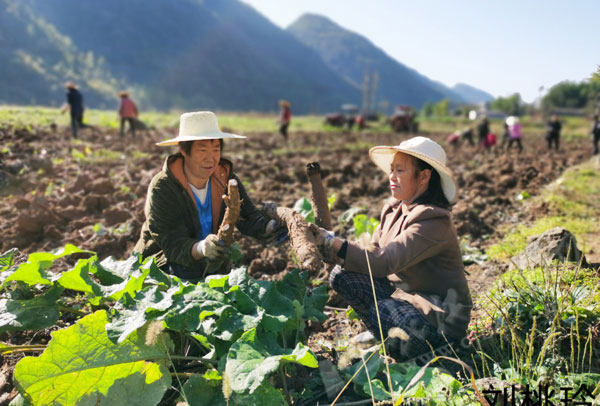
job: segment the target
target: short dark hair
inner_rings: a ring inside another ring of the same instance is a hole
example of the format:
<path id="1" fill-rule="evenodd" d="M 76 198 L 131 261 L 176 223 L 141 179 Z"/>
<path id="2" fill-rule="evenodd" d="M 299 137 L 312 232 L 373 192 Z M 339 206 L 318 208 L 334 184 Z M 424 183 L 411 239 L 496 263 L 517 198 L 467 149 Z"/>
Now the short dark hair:
<path id="1" fill-rule="evenodd" d="M 182 141 L 184 142 L 179 142 L 179 147 L 184 151 L 186 155 L 190 155 L 193 144 L 196 141 Z M 220 143 L 220 148 L 222 152 L 224 147 L 224 143 L 223 139 L 219 139 Z"/>
<path id="2" fill-rule="evenodd" d="M 432 205 L 448 210 L 451 210 L 451 205 L 444 193 L 441 183 L 441 178 L 437 170 L 434 169 L 431 165 L 424 161 L 413 156 L 415 172 L 414 175 L 416 179 L 420 172 L 427 169 L 431 171 L 431 174 L 427 190 L 415 199 L 413 203 Z"/>

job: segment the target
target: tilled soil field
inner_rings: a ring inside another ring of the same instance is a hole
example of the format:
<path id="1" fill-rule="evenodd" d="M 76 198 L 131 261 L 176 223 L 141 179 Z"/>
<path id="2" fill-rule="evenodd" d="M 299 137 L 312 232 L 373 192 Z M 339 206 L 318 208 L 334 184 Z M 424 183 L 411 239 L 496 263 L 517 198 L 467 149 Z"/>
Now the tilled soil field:
<path id="1" fill-rule="evenodd" d="M 17 130 L 5 128 L 0 130 L 0 141 L 3 148 L 0 154 L 0 251 L 15 247 L 26 253 L 54 249 L 69 243 L 98 252 L 100 258 L 108 256 L 123 258 L 129 255 L 138 238 L 144 218 L 143 210 L 148 183 L 163 164 L 166 155 L 176 150 L 153 145 L 170 134 L 150 132 L 133 139 L 121 137 L 113 130 L 86 130 L 80 140 L 72 141 L 64 130 L 55 133 L 43 128 Z M 290 208 L 298 198 L 310 197 L 310 188 L 305 170 L 307 162 L 318 161 L 323 169 L 323 181 L 328 194 L 337 196 L 332 213 L 335 230 L 342 235 L 347 234 L 349 225 L 342 229 L 336 219 L 351 206 L 361 208 L 368 216 L 378 218 L 383 202 L 389 195 L 388 177 L 369 160 L 368 150 L 372 145 L 397 145 L 408 135 L 344 133 L 295 133 L 286 144 L 278 135 L 267 133 L 250 133 L 247 139 L 228 141 L 222 155 L 233 161 L 235 171 L 241 178 L 256 204 L 268 200 Z M 492 235 L 498 224 L 523 220 L 516 195 L 523 191 L 535 196 L 541 187 L 556 178 L 566 168 L 590 157 L 589 145 L 582 141 L 564 143 L 559 152 L 547 152 L 542 139 L 526 139 L 524 152 L 496 150 L 483 152 L 469 145 L 459 149 L 446 148 L 450 167 L 454 170 L 459 187 L 458 202 L 452 209 L 458 236 L 467 236 L 476 247 L 484 244 L 482 237 Z M 261 274 L 275 274 L 294 266 L 288 253 L 288 244 L 273 249 L 239 235 L 248 266 L 255 277 Z M 443 144 L 443 136 L 433 134 L 432 138 Z"/>
<path id="2" fill-rule="evenodd" d="M 24 254 L 58 248 L 68 243 L 97 252 L 100 258 L 111 256 L 121 260 L 129 255 L 138 238 L 144 218 L 143 210 L 148 183 L 163 165 L 165 157 L 176 149 L 156 147 L 155 143 L 174 134 L 152 131 L 134 138 L 121 138 L 115 130 L 101 129 L 83 130 L 79 140 L 71 140 L 66 129 L 37 128 L 27 129 L 0 128 L 0 253 L 16 246 Z M 298 198 L 310 197 L 310 187 L 305 169 L 307 163 L 318 161 L 323 171 L 323 181 L 328 195 L 335 194 L 336 199 L 332 212 L 336 234 L 352 238 L 348 224 L 342 226 L 337 219 L 349 208 L 356 207 L 369 216 L 378 218 L 383 202 L 390 195 L 387 176 L 370 161 L 367 150 L 374 145 L 396 145 L 409 136 L 389 133 L 374 134 L 346 133 L 293 133 L 287 143 L 278 135 L 270 133 L 249 133 L 246 140 L 233 140 L 225 143 L 223 155 L 234 163 L 234 168 L 255 202 L 273 201 L 282 206 L 292 207 Z M 457 150 L 444 145 L 444 134 L 428 135 L 443 145 L 448 155 L 448 166 L 454 170 L 459 187 L 458 202 L 452 209 L 458 236 L 468 238 L 470 245 L 482 248 L 498 237 L 497 229 L 500 224 L 528 221 L 535 213 L 522 211 L 522 203 L 515 197 L 522 192 L 536 195 L 541 187 L 558 177 L 563 170 L 592 156 L 586 140 L 564 142 L 559 152 L 548 152 L 541 136 L 525 138 L 523 153 L 498 148 L 486 152 L 467 145 Z M 275 247 L 238 235 L 246 263 L 253 278 L 279 279 L 287 269 L 295 267 L 287 243 Z M 311 347 L 323 355 L 322 341 L 334 342 L 341 335 L 350 336 L 362 328 L 359 323 L 346 320 L 344 313 L 331 310 L 332 316 L 323 326 L 312 324 Z M 491 282 L 489 268 L 473 266 L 469 268 L 472 290 L 475 295 Z M 329 309 L 346 306 L 339 298 L 332 296 Z"/>

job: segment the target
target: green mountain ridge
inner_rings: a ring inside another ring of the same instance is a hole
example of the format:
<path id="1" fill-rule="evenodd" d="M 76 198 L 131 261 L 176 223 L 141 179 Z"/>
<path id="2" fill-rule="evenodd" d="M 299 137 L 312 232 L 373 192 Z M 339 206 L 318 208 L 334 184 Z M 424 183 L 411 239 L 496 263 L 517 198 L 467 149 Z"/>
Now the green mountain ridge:
<path id="1" fill-rule="evenodd" d="M 118 105 L 117 92 L 124 89 L 129 90 L 142 109 L 179 110 L 278 111 L 277 101 L 282 98 L 291 100 L 295 114 L 320 113 L 338 109 L 342 103 L 360 104 L 363 66 L 359 61 L 366 60 L 379 70 L 381 81 L 379 99 L 419 106 L 426 101 L 437 101 L 446 97 L 461 100 L 456 93 L 395 61 L 363 37 L 337 34 L 340 44 L 329 53 L 291 28 L 282 30 L 249 6 L 237 0 L 106 0 L 100 1 L 62 0 L 0 0 L 0 55 L 5 63 L 0 64 L 0 103 L 21 104 L 60 105 L 64 100 L 63 81 L 74 80 L 84 93 L 86 107 L 114 108 Z M 325 30 L 315 26 L 313 37 L 318 38 Z"/>
<path id="2" fill-rule="evenodd" d="M 427 102 L 435 102 L 445 98 L 458 102 L 465 102 L 462 97 L 442 84 L 431 80 L 392 58 L 366 38 L 344 28 L 327 18 L 322 16 L 308 13 L 301 16 L 287 28 L 297 39 L 318 52 L 329 67 L 355 85 L 360 86 L 365 72 L 373 73 L 377 72 L 379 76 L 379 84 L 378 99 L 387 101 L 387 105 L 406 104 L 420 107 Z"/>

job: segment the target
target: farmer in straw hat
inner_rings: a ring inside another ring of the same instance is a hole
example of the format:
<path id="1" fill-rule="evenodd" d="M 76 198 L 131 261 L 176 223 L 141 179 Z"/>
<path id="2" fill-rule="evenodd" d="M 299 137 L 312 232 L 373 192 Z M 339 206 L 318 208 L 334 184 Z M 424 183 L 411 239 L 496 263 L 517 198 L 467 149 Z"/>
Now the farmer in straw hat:
<path id="1" fill-rule="evenodd" d="M 71 125 L 71 134 L 73 138 L 78 138 L 78 129 L 89 127 L 83 123 L 83 116 L 84 112 L 83 97 L 77 86 L 73 81 L 69 81 L 63 84 L 67 90 L 66 97 L 66 102 L 61 109 L 61 114 L 68 110 L 70 111 Z"/>
<path id="2" fill-rule="evenodd" d="M 451 171 L 446 165 L 446 154 L 440 145 L 426 137 L 419 136 L 404 141 L 399 146 L 376 146 L 368 152 L 374 163 L 388 174 L 392 196 L 383 206 L 380 225 L 376 229 L 371 240 L 371 247 L 366 251 L 357 244 L 340 239 L 323 229 L 316 230 L 315 236 L 326 261 L 338 263 L 330 275 L 331 285 L 358 313 L 371 332 L 359 335 L 365 341 L 380 336 L 377 314 L 369 273 L 372 272 L 383 334 L 387 337 L 386 343 L 392 355 L 399 360 L 405 360 L 430 352 L 430 347 L 437 347 L 460 340 L 465 336 L 472 306 L 471 298 L 465 274 L 457 235 L 452 223 L 450 209 L 456 198 L 456 185 Z"/>
<path id="3" fill-rule="evenodd" d="M 144 258 L 154 256 L 159 267 L 164 271 L 184 279 L 201 279 L 210 260 L 224 260 L 227 253 L 216 234 L 224 216 L 225 206 L 223 198 L 227 191 L 226 185 L 231 178 L 237 181 L 241 201 L 240 218 L 236 226 L 242 234 L 261 239 L 265 239 L 282 231 L 276 220 L 270 220 L 255 206 L 238 177 L 234 173 L 232 163 L 221 157 L 224 139 L 238 139 L 246 137 L 220 131 L 215 113 L 205 111 L 181 114 L 179 133 L 177 137 L 158 143 L 159 146 L 179 146 L 179 152 L 167 157 L 162 170 L 152 180 L 149 186 L 145 209 L 146 219 L 134 251 L 141 253 Z"/>

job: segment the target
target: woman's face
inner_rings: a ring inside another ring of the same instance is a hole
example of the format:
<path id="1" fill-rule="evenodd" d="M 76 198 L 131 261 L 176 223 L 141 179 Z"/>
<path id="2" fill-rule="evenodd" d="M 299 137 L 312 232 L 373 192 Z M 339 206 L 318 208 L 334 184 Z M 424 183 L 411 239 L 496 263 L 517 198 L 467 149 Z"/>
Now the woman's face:
<path id="1" fill-rule="evenodd" d="M 185 151 L 181 151 L 185 158 L 185 172 L 191 182 L 197 187 L 204 187 L 195 183 L 206 181 L 213 174 L 220 160 L 221 154 L 221 146 L 219 138 L 214 140 L 210 140 L 194 141 L 189 155 L 185 154 Z"/>
<path id="2" fill-rule="evenodd" d="M 394 157 L 389 173 L 390 188 L 393 196 L 397 200 L 410 202 L 423 193 L 427 188 L 430 176 L 430 170 L 422 170 L 415 178 L 415 159 L 411 156 L 397 151 Z"/>

